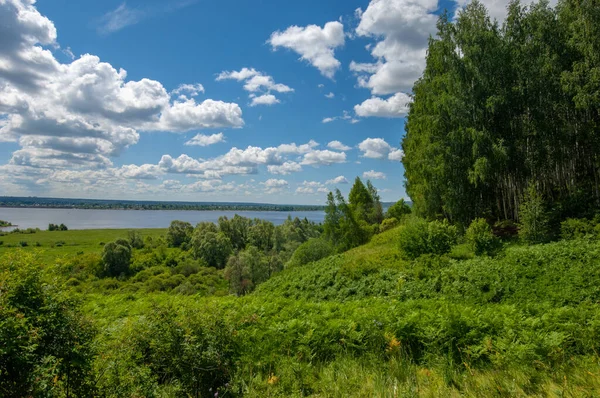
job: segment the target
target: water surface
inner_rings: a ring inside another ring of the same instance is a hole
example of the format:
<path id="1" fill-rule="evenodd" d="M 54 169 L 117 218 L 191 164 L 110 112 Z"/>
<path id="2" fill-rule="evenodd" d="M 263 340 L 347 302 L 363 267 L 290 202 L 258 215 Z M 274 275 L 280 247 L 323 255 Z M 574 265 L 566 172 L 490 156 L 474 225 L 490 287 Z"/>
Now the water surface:
<path id="1" fill-rule="evenodd" d="M 264 219 L 278 225 L 283 223 L 288 216 L 303 218 L 316 222 L 322 222 L 324 218 L 324 211 L 296 211 L 290 212 L 268 211 L 203 211 L 181 210 L 107 210 L 85 209 L 53 209 L 31 208 L 0 208 L 0 220 L 8 221 L 22 229 L 29 228 L 47 229 L 49 224 L 64 224 L 70 229 L 112 229 L 167 228 L 172 220 L 180 220 L 189 222 L 194 225 L 201 221 L 216 222 L 220 216 L 226 216 L 230 218 L 237 214 L 244 217 Z"/>

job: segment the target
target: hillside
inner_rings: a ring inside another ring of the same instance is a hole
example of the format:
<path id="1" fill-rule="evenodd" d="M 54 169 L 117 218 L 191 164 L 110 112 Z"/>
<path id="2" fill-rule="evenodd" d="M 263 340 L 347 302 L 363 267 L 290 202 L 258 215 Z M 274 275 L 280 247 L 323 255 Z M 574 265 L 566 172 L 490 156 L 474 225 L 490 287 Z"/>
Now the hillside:
<path id="1" fill-rule="evenodd" d="M 139 377 L 152 369 L 152 361 L 165 361 L 151 355 L 150 363 L 137 362 L 141 347 L 165 347 L 162 356 L 178 349 L 178 337 L 196 333 L 207 336 L 213 343 L 228 346 L 226 371 L 231 375 L 228 392 L 250 396 L 541 396 L 594 396 L 600 393 L 598 338 L 600 334 L 600 313 L 597 304 L 600 293 L 600 242 L 588 240 L 564 241 L 527 247 L 511 243 L 494 258 L 461 254 L 466 260 L 451 259 L 460 255 L 423 256 L 413 261 L 404 260 L 397 244 L 401 227 L 376 236 L 370 243 L 304 266 L 286 269 L 263 284 L 253 293 L 241 298 L 223 297 L 174 296 L 166 294 L 87 296 L 86 312 L 111 331 L 102 338 L 105 352 L 112 352 L 103 360 L 132 365 L 129 383 L 156 391 L 167 391 L 174 386 L 157 384 Z M 120 383 L 126 382 L 121 374 L 116 380 Z"/>

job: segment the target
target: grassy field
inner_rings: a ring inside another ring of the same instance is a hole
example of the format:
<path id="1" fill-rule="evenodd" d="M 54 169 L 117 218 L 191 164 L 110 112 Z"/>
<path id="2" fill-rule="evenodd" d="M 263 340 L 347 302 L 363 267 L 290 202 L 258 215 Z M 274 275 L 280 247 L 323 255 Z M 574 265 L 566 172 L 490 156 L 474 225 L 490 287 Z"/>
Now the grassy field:
<path id="1" fill-rule="evenodd" d="M 26 251 L 36 251 L 41 259 L 47 261 L 51 261 L 58 257 L 69 256 L 81 253 L 101 253 L 104 244 L 119 238 L 127 238 L 129 230 L 121 229 L 99 229 L 97 230 L 42 231 L 31 234 L 25 234 L 17 233 L 0 236 L 0 256 L 17 247 L 21 248 Z M 135 231 L 140 233 L 143 238 L 149 236 L 153 238 L 164 237 L 167 229 L 140 229 Z"/>

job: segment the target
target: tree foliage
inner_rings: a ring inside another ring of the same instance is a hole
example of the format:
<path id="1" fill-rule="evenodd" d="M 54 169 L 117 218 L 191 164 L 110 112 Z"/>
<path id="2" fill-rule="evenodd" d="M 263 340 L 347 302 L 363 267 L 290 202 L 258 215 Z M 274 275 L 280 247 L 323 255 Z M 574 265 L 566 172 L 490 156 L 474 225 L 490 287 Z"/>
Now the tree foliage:
<path id="1" fill-rule="evenodd" d="M 55 286 L 45 284 L 42 278 L 41 269 L 32 255 L 21 252 L 15 252 L 0 257 L 0 396 L 13 397 L 36 397 L 65 396 L 84 397 L 93 396 L 94 387 L 91 366 L 94 355 L 92 344 L 95 332 L 88 321 L 81 316 L 74 302 L 58 291 Z"/>
<path id="2" fill-rule="evenodd" d="M 103 249 L 102 260 L 105 273 L 110 276 L 119 276 L 123 274 L 125 275 L 129 273 L 132 254 L 132 250 L 128 240 L 123 239 L 119 239 L 105 245 Z"/>
<path id="3" fill-rule="evenodd" d="M 403 146 L 407 189 L 417 213 L 428 218 L 444 217 L 466 225 L 475 218 L 520 220 L 521 203 L 528 186 L 534 182 L 550 207 L 558 209 L 560 218 L 584 215 L 599 204 L 600 196 L 600 50 L 600 15 L 597 2 L 565 0 L 554 10 L 544 1 L 527 6 L 514 1 L 509 5 L 507 18 L 502 26 L 490 19 L 484 6 L 478 1 L 471 2 L 453 21 L 446 13 L 439 18 L 437 36 L 430 40 L 424 74 L 413 87 L 414 100 L 410 107 Z"/>
<path id="4" fill-rule="evenodd" d="M 167 236 L 167 242 L 170 247 L 179 247 L 190 242 L 193 229 L 192 225 L 188 222 L 176 220 L 172 221 L 168 229 Z"/>

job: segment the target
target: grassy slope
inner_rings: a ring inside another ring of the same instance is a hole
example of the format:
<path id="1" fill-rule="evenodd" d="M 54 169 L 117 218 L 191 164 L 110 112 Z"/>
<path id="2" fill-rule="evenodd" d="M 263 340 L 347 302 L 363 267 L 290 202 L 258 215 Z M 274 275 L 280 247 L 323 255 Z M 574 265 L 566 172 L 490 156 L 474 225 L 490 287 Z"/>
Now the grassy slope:
<path id="1" fill-rule="evenodd" d="M 88 313 L 107 326 L 126 318 L 133 321 L 157 304 L 170 306 L 176 312 L 184 308 L 195 308 L 223 319 L 234 326 L 241 350 L 238 370 L 233 383 L 248 396 L 512 396 L 600 396 L 600 311 L 597 306 L 600 294 L 600 243 L 576 241 L 529 247 L 510 247 L 500 257 L 455 261 L 426 258 L 413 262 L 403 261 L 397 246 L 398 228 L 376 236 L 368 245 L 298 268 L 288 269 L 260 286 L 255 293 L 243 298 L 172 297 L 164 294 L 90 297 L 85 308 Z"/>

